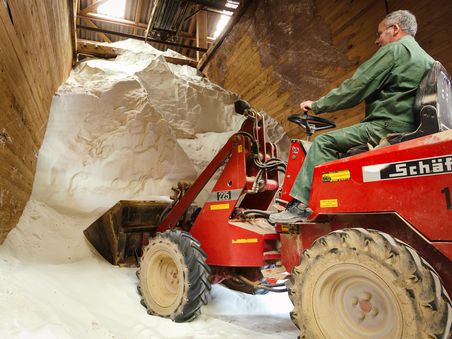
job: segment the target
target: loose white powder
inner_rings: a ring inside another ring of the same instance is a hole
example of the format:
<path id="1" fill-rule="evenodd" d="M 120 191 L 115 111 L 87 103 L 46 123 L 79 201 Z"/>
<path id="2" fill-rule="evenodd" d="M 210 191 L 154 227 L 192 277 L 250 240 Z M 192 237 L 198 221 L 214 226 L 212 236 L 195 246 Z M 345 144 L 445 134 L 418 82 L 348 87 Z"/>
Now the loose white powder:
<path id="1" fill-rule="evenodd" d="M 115 267 L 96 254 L 84 238 L 82 231 L 101 214 L 121 199 L 167 199 L 171 187 L 179 180 L 193 180 L 234 132 L 239 129 L 242 118 L 233 112 L 233 103 L 238 97 L 201 77 L 194 68 L 166 63 L 163 55 L 184 58 L 171 50 L 163 53 L 144 43 L 133 41 L 123 41 L 112 45 L 129 50 L 113 60 L 87 60 L 80 63 L 53 98 L 46 135 L 40 150 L 32 195 L 16 228 L 11 231 L 0 250 L 0 338 L 183 338 L 248 337 L 252 338 L 295 337 L 298 333 L 288 317 L 291 305 L 286 295 L 251 296 L 228 290 L 218 285 L 213 286 L 210 304 L 202 309 L 203 314 L 193 323 L 176 324 L 170 320 L 149 316 L 140 304 L 136 288 L 135 269 Z M 269 118 L 269 135 L 284 148 L 288 148 L 288 140 L 281 127 Z"/>

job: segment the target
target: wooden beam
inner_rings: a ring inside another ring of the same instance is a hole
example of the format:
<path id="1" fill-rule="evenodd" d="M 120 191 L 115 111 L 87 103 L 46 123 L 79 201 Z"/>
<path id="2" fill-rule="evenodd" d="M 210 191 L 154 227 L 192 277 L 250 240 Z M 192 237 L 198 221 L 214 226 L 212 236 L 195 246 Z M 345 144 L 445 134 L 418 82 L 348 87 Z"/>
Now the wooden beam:
<path id="1" fill-rule="evenodd" d="M 107 59 L 114 58 L 118 55 L 122 53 L 123 49 L 108 46 L 98 42 L 89 40 L 79 39 L 77 46 L 78 53 Z"/>
<path id="2" fill-rule="evenodd" d="M 78 50 L 80 54 L 88 55 L 106 59 L 113 58 L 120 54 L 124 52 L 124 49 L 108 46 L 98 42 L 94 41 L 79 39 L 78 44 Z M 192 67 L 196 67 L 197 63 L 194 59 L 186 59 L 164 56 L 165 60 L 170 63 L 180 65 L 188 65 Z"/>
<path id="3" fill-rule="evenodd" d="M 77 32 L 76 28 L 77 20 L 77 13 L 79 6 L 79 0 L 72 0 L 67 4 L 69 4 L 70 18 L 71 40 L 72 44 L 73 58 L 72 62 L 73 66 L 76 62 L 77 50 Z"/>
<path id="4" fill-rule="evenodd" d="M 231 9 L 227 7 L 226 6 L 226 0 L 187 0 L 194 3 L 199 4 L 205 7 L 218 10 L 225 10 L 227 11 Z"/>
<path id="5" fill-rule="evenodd" d="M 196 18 L 196 46 L 202 48 L 207 48 L 207 14 L 205 11 L 201 11 L 197 13 Z M 203 53 L 197 52 L 197 58 L 198 62 L 200 60 Z"/>
<path id="6" fill-rule="evenodd" d="M 183 37 L 183 38 L 192 40 L 191 39 L 193 38 L 196 39 L 196 35 L 195 37 L 194 32 L 196 25 L 196 16 L 192 17 L 189 25 L 188 32 L 187 32 L 190 37 Z M 183 49 L 182 52 L 183 55 L 187 55 L 190 56 L 187 49 Z M 195 9 L 195 13 L 200 9 L 199 5 L 197 5 Z M 182 31 L 178 34 L 181 35 Z"/>
<path id="7" fill-rule="evenodd" d="M 156 10 L 159 5 L 160 0 L 155 0 L 154 2 L 154 6 L 153 6 L 147 27 L 145 31 L 145 41 L 147 41 L 148 35 L 154 20 Z"/>
<path id="8" fill-rule="evenodd" d="M 170 63 L 180 65 L 188 65 L 192 67 L 196 68 L 197 64 L 197 63 L 195 60 L 191 59 L 186 59 L 164 56 L 165 60 Z"/>
<path id="9" fill-rule="evenodd" d="M 193 34 L 194 28 L 191 29 L 192 25 L 189 26 L 189 30 L 188 32 L 182 31 L 179 32 L 177 36 L 184 39 L 192 41 L 196 41 L 196 36 Z M 207 43 L 211 43 L 215 42 L 216 39 L 212 37 L 208 36 L 206 37 Z"/>
<path id="10" fill-rule="evenodd" d="M 112 42 L 103 32 L 97 31 L 96 31 L 99 36 L 101 37 L 103 41 L 110 43 Z M 99 29 L 97 25 L 93 23 L 90 19 L 83 19 L 87 24 L 88 26 L 92 28 Z"/>
<path id="11" fill-rule="evenodd" d="M 140 23 L 140 19 L 142 8 L 142 0 L 137 0 L 136 8 L 135 12 L 135 16 L 134 20 L 136 26 L 137 25 Z M 133 34 L 137 34 L 137 30 L 135 27 L 133 30 Z"/>
<path id="12" fill-rule="evenodd" d="M 110 0 L 99 0 L 81 10 L 80 13 L 81 14 L 86 14 L 95 10 L 102 4 Z"/>
<path id="13" fill-rule="evenodd" d="M 95 13 L 88 13 L 86 14 L 81 15 L 83 14 L 78 15 L 79 18 L 92 20 L 95 21 L 105 22 L 107 23 L 134 28 L 136 29 L 145 30 L 147 26 L 144 24 L 137 23 L 139 24 L 137 24 L 133 21 L 125 19 L 118 18 L 114 18 L 99 14 Z"/>
<path id="14" fill-rule="evenodd" d="M 149 43 L 151 42 L 166 45 L 179 47 L 184 48 L 186 48 L 198 51 L 205 52 L 207 51 L 207 49 L 193 46 L 189 46 L 179 43 L 161 40 L 148 38 L 149 39 L 145 39 L 145 37 L 141 36 L 124 33 L 107 30 L 98 28 L 91 27 L 79 25 L 77 25 L 77 29 L 82 29 L 114 35 L 120 36 L 128 38 L 135 39 L 148 42 Z"/>

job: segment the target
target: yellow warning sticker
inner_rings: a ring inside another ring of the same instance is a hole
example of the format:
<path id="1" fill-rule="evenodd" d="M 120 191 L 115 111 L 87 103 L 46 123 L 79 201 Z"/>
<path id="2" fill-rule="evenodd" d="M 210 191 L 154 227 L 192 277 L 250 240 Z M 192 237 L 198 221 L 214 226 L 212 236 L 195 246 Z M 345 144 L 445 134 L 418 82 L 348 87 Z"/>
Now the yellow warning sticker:
<path id="1" fill-rule="evenodd" d="M 214 204 L 210 206 L 210 210 L 220 210 L 229 209 L 230 206 L 229 203 L 226 203 L 222 204 Z"/>
<path id="2" fill-rule="evenodd" d="M 238 153 L 242 153 L 243 151 L 243 145 L 239 144 L 241 145 L 238 145 Z"/>
<path id="3" fill-rule="evenodd" d="M 237 240 L 232 239 L 232 243 L 235 244 L 254 243 L 257 243 L 258 241 L 258 239 L 256 238 L 250 238 L 246 239 L 246 238 L 244 239 L 235 239 Z"/>
<path id="4" fill-rule="evenodd" d="M 350 180 L 351 176 L 350 175 L 350 171 L 348 170 L 340 170 L 342 171 L 329 172 L 323 173 L 322 176 L 322 181 L 325 182 L 334 182 L 341 181 Z"/>
<path id="5" fill-rule="evenodd" d="M 334 207 L 338 207 L 338 200 L 336 199 L 326 199 L 324 200 L 320 200 L 320 207 L 322 208 L 326 208 L 330 207 L 330 208 Z"/>

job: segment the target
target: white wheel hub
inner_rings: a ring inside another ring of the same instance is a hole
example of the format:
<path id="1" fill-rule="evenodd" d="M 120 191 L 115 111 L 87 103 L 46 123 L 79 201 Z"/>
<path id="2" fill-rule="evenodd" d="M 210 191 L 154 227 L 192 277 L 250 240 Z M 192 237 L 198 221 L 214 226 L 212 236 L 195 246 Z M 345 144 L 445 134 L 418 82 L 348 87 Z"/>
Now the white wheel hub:
<path id="1" fill-rule="evenodd" d="M 156 244 L 151 250 L 152 253 L 148 253 L 145 259 L 141 264 L 142 270 L 146 272 L 145 276 L 141 278 L 142 286 L 146 291 L 145 295 L 149 304 L 153 305 L 153 309 L 158 310 L 160 315 L 168 315 L 173 313 L 179 305 L 183 292 L 183 287 L 181 282 L 183 281 L 183 272 L 181 267 L 180 259 L 175 251 L 173 252 L 168 245 Z"/>
<path id="2" fill-rule="evenodd" d="M 389 286 L 383 279 L 367 268 L 357 264 L 345 263 L 331 266 L 323 272 L 316 283 L 313 292 L 313 309 L 318 326 L 326 337 L 331 338 L 400 338 L 402 334 L 402 315 L 399 302 Z"/>

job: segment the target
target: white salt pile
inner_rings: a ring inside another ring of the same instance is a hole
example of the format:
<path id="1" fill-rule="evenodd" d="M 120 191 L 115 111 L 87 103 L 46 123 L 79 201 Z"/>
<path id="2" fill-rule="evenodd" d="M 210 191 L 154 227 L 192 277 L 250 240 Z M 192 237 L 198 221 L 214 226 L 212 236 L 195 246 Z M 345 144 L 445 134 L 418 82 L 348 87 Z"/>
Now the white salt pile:
<path id="1" fill-rule="evenodd" d="M 169 320 L 148 315 L 140 303 L 136 288 L 135 269 L 112 266 L 92 251 L 81 233 L 95 219 L 120 199 L 163 199 L 178 180 L 194 179 L 240 125 L 242 118 L 233 113 L 233 102 L 237 96 L 201 78 L 192 67 L 169 64 L 165 61 L 162 53 L 143 43 L 127 41 L 115 45 L 130 50 L 113 60 L 90 60 L 80 63 L 53 99 L 46 136 L 40 152 L 32 196 L 18 224 L 0 248 L 0 338 L 166 338 L 265 337 L 294 338 L 298 333 L 287 315 L 292 307 L 286 294 L 270 294 L 263 296 L 252 296 L 228 290 L 220 285 L 213 286 L 210 303 L 202 309 L 203 314 L 192 323 L 176 324 Z M 270 138 L 288 150 L 288 140 L 279 126 L 272 122 L 269 126 Z M 173 51 L 165 55 L 177 56 Z"/>

